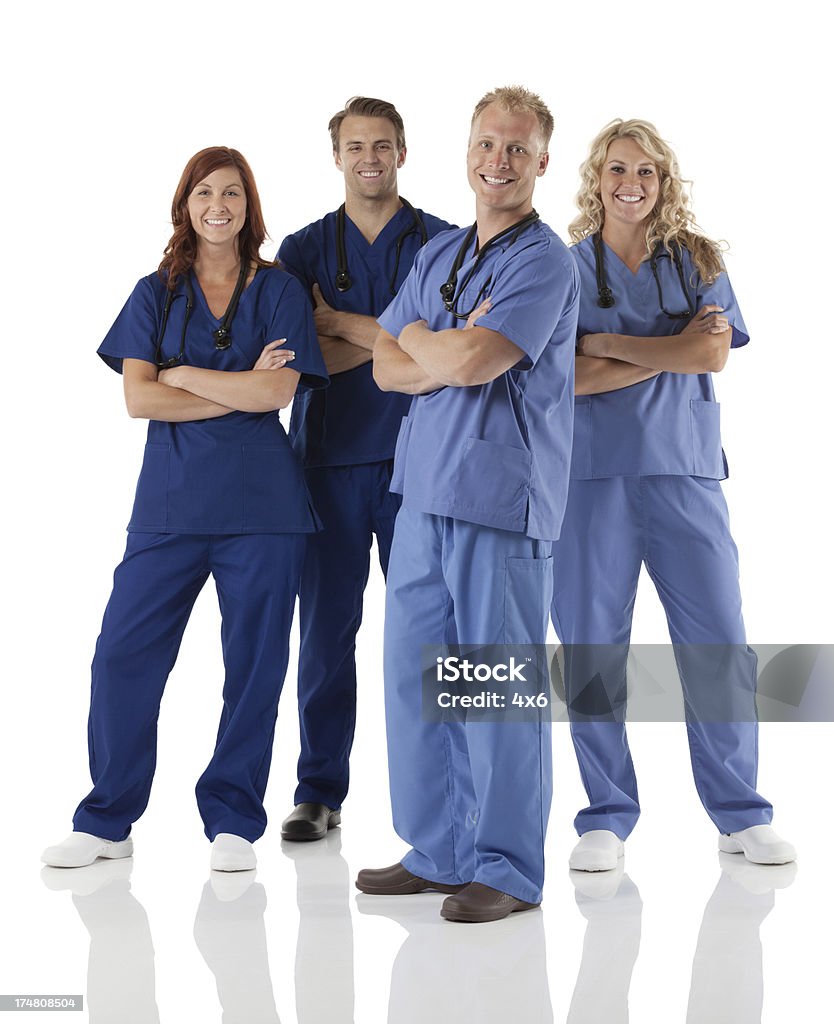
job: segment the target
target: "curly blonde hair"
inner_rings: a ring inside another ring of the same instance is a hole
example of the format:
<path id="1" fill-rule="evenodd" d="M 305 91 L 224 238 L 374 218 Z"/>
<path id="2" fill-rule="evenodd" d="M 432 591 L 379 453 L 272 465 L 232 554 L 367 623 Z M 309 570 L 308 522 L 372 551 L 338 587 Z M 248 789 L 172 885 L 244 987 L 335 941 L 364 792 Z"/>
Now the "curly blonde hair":
<path id="1" fill-rule="evenodd" d="M 703 281 L 711 284 L 724 270 L 721 254 L 726 245 L 707 238 L 698 226 L 691 210 L 687 186 L 689 182 L 682 178 L 675 154 L 650 122 L 638 119 L 615 119 L 603 128 L 591 143 L 589 155 L 580 168 L 581 186 L 575 200 L 581 213 L 569 225 L 570 238 L 576 243 L 600 230 L 604 221 L 604 210 L 600 194 L 601 171 L 611 143 L 620 138 L 632 138 L 657 167 L 659 180 L 658 200 L 646 223 L 646 257 L 660 242 L 670 253 L 675 245 L 687 248 Z"/>

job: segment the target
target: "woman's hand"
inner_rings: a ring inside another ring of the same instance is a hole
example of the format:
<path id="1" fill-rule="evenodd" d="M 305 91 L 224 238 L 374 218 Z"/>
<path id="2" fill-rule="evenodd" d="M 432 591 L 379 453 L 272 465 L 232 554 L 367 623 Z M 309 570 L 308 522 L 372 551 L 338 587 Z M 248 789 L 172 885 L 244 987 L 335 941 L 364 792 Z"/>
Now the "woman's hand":
<path id="1" fill-rule="evenodd" d="M 723 312 L 723 308 L 715 305 L 704 305 L 686 325 L 681 334 L 722 334 L 730 327 L 728 318 L 718 315 Z"/>
<path id="2" fill-rule="evenodd" d="M 264 347 L 258 359 L 253 367 L 254 370 L 267 370 L 280 369 L 295 358 L 295 353 L 288 349 L 279 348 L 286 343 L 286 339 L 279 339 L 268 344 Z"/>

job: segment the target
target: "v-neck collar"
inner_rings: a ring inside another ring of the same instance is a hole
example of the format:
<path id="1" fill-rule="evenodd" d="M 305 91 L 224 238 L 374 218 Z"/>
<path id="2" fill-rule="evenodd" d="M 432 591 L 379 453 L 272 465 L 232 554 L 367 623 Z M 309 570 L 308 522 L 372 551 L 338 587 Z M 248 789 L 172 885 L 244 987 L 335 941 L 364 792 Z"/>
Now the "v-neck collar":
<path id="1" fill-rule="evenodd" d="M 367 255 L 374 255 L 387 249 L 387 236 L 391 234 L 398 235 L 410 224 L 412 220 L 410 211 L 403 205 L 396 211 L 386 223 L 376 237 L 373 242 L 369 242 L 347 212 L 345 210 L 345 238 Z M 406 224 L 402 224 L 403 214 L 408 219 Z"/>
<path id="2" fill-rule="evenodd" d="M 195 295 L 202 304 L 204 311 L 215 323 L 221 324 L 226 315 L 232 298 L 220 317 L 216 317 L 209 306 L 200 283 L 197 275 L 192 269 L 189 270 Z M 238 312 L 256 278 L 261 266 L 256 266 L 252 279 L 245 285 L 238 301 Z"/>

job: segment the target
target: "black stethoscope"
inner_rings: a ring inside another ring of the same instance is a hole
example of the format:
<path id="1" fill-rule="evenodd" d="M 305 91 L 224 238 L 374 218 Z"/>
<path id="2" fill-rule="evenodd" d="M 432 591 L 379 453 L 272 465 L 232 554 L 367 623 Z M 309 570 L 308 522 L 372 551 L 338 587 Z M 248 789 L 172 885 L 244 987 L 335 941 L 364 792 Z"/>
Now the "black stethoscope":
<path id="1" fill-rule="evenodd" d="M 336 234 L 337 270 L 334 281 L 336 289 L 340 292 L 348 291 L 352 286 L 352 280 L 348 271 L 345 243 L 345 221 L 346 217 L 345 204 L 342 204 L 337 213 Z M 402 247 L 406 237 L 416 232 L 420 234 L 421 241 L 419 246 L 424 246 L 428 240 L 427 230 L 421 216 L 407 200 L 400 195 L 400 203 L 410 212 L 412 219 L 412 224 L 399 234 L 396 245 L 396 257 L 394 270 L 389 283 L 390 291 L 392 296 L 396 294 L 396 280 L 399 268 Z"/>
<path id="2" fill-rule="evenodd" d="M 491 284 L 492 274 L 488 277 L 480 289 L 472 308 L 466 313 L 458 312 L 456 307 L 467 287 L 473 278 L 481 261 L 492 247 L 511 234 L 509 245 L 513 245 L 524 230 L 539 219 L 538 213 L 534 209 L 523 218 L 490 238 L 480 250 L 476 249 L 476 259 L 459 286 L 457 280 L 458 272 L 465 261 L 467 252 L 477 232 L 477 221 L 468 231 L 459 249 L 447 280 L 439 289 L 446 311 L 457 319 L 468 319 L 481 302 Z"/>
<path id="3" fill-rule="evenodd" d="M 179 351 L 177 355 L 166 360 L 162 356 L 162 347 L 171 306 L 176 293 L 169 290 L 166 296 L 161 325 L 155 348 L 155 361 L 158 369 L 169 369 L 181 363 L 184 353 L 187 328 L 194 306 L 194 295 L 190 270 L 183 276 L 186 298 L 186 308 L 182 325 Z M 234 291 L 219 327 L 212 332 L 216 349 L 222 351 L 231 347 L 231 328 L 241 295 L 244 289 L 249 269 L 246 263 L 242 261 L 238 278 Z"/>
<path id="4" fill-rule="evenodd" d="M 682 261 L 679 248 L 675 246 L 672 250 L 672 257 L 687 306 L 686 311 L 676 312 L 670 312 L 665 308 L 660 280 L 657 270 L 657 259 L 661 252 L 662 246 L 659 242 L 654 248 L 650 257 L 650 265 L 657 289 L 660 309 L 667 316 L 673 319 L 691 319 L 695 313 L 690 301 L 685 282 Z M 600 233 L 596 232 L 593 237 L 596 276 L 598 292 L 598 306 L 607 309 L 615 305 L 614 295 L 608 285 L 604 267 L 604 256 L 602 239 Z"/>

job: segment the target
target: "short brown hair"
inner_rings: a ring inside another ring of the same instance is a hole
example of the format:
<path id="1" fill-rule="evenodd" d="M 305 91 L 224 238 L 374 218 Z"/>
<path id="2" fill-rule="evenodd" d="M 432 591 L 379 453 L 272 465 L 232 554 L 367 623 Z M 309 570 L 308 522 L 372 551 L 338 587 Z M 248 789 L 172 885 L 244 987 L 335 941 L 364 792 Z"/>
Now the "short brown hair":
<path id="1" fill-rule="evenodd" d="M 339 146 L 339 134 L 342 123 L 347 116 L 379 117 L 388 119 L 395 128 L 397 150 L 403 150 L 406 146 L 403 120 L 393 104 L 387 101 L 370 97 L 354 96 L 347 101 L 345 108 L 331 118 L 328 126 L 331 137 L 334 154 L 338 152 Z"/>
<path id="2" fill-rule="evenodd" d="M 533 113 L 538 121 L 543 153 L 547 150 L 554 128 L 554 119 L 549 109 L 539 96 L 522 86 L 507 86 L 494 89 L 483 96 L 478 102 L 473 113 L 471 124 L 473 125 L 485 108 L 494 102 L 508 113 Z"/>

